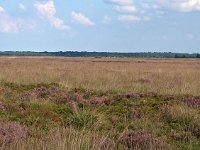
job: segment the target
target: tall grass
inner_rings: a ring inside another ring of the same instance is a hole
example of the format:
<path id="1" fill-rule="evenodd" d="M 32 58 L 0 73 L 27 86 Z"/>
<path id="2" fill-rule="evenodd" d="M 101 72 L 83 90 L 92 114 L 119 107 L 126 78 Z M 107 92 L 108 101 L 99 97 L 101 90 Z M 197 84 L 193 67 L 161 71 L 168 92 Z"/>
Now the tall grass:
<path id="1" fill-rule="evenodd" d="M 11 150 L 9 149 L 16 150 L 110 150 L 114 148 L 114 142 L 107 137 L 105 136 L 99 136 L 87 131 L 77 131 L 73 129 L 58 129 L 50 132 L 47 136 L 40 138 L 27 138 L 26 140 L 16 143 L 11 144 L 8 146 L 4 146 L 0 148 L 0 149 L 5 150 Z"/>
<path id="2" fill-rule="evenodd" d="M 71 58 L 39 57 L 17 57 L 13 58 L 5 57 L 0 57 L 0 80 L 3 81 L 13 82 L 21 84 L 39 83 L 46 82 L 53 82 L 61 84 L 70 89 L 79 88 L 107 92 L 109 91 L 114 92 L 127 92 L 131 91 L 140 92 L 154 92 L 162 94 L 182 94 L 199 95 L 200 91 L 200 59 L 150 59 L 106 58 Z"/>

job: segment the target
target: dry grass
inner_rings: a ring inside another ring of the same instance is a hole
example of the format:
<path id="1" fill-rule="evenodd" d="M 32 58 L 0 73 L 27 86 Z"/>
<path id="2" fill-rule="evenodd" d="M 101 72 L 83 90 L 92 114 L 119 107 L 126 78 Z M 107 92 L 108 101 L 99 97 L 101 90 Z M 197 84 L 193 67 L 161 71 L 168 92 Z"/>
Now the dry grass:
<path id="1" fill-rule="evenodd" d="M 93 133 L 82 131 L 76 131 L 73 129 L 59 129 L 49 133 L 48 135 L 39 139 L 40 138 L 27 138 L 27 139 L 20 142 L 15 143 L 11 144 L 8 146 L 0 147 L 0 150 L 112 150 L 114 146 L 114 142 L 112 140 L 105 136 L 106 137 L 96 135 Z"/>
<path id="2" fill-rule="evenodd" d="M 161 94 L 179 94 L 200 95 L 200 59 L 142 59 L 120 58 L 80 58 L 48 57 L 0 57 L 0 80 L 22 84 L 38 83 L 45 82 L 56 82 L 70 89 L 75 88 L 82 88 L 91 90 L 109 92 L 107 91 L 118 92 L 127 92 L 131 91 L 140 92 L 155 92 Z"/>

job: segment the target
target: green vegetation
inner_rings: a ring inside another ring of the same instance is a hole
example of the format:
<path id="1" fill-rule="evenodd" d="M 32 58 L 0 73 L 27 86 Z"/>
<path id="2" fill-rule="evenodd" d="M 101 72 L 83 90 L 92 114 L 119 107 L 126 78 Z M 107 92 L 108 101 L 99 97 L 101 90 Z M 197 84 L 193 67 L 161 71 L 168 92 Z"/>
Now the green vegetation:
<path id="1" fill-rule="evenodd" d="M 130 53 L 126 53 L 108 52 L 88 52 L 84 51 L 80 52 L 74 51 L 68 51 L 62 52 L 64 51 L 54 52 L 46 52 L 48 51 L 41 52 L 23 51 L 6 51 L 4 52 L 0 52 L 0 56 L 56 56 L 75 57 L 94 57 L 98 58 L 105 57 L 124 57 L 143 58 L 200 58 L 200 54 L 195 54 L 181 53 L 161 52 L 146 52 Z"/>
<path id="2" fill-rule="evenodd" d="M 45 84 L 24 85 L 6 82 L 1 82 L 0 87 L 0 149 L 33 150 L 47 149 L 88 150 L 99 149 L 106 150 L 117 149 L 121 150 L 128 149 L 144 150 L 149 149 L 175 149 L 196 150 L 200 149 L 200 97 L 186 96 L 159 95 L 155 93 L 130 93 L 118 94 L 110 92 L 98 93 L 95 91 L 80 89 L 72 89 L 70 90 L 53 83 Z"/>

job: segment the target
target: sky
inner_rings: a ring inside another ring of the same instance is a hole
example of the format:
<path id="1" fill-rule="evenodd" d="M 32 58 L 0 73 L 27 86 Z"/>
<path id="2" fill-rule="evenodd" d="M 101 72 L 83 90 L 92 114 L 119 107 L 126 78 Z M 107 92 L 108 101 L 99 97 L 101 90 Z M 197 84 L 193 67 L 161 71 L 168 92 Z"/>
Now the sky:
<path id="1" fill-rule="evenodd" d="M 200 0 L 0 0 L 0 51 L 79 51 L 124 52 L 177 52 L 200 53 Z"/>

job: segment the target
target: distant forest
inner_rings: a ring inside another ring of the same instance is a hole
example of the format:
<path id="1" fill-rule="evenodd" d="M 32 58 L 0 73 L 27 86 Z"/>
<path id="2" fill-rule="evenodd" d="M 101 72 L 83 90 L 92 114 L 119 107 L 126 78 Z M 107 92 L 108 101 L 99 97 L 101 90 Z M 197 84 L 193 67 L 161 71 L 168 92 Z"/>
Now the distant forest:
<path id="1" fill-rule="evenodd" d="M 200 53 L 189 54 L 187 53 L 180 53 L 162 52 L 146 52 L 128 53 L 108 52 L 88 52 L 84 51 L 80 52 L 76 51 L 68 51 L 62 52 L 64 51 L 54 52 L 46 52 L 48 51 L 40 52 L 22 51 L 1 51 L 0 54 L 0 56 L 55 56 L 74 57 L 124 57 L 143 58 L 200 58 Z"/>

